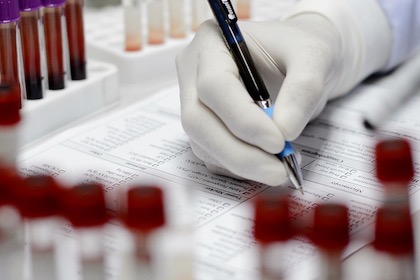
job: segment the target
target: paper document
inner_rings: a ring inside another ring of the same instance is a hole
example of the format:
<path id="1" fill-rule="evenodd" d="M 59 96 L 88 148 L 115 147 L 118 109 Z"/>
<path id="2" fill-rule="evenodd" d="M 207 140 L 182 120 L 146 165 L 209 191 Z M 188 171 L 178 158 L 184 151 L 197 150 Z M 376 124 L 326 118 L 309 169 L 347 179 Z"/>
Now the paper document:
<path id="1" fill-rule="evenodd" d="M 178 88 L 174 87 L 158 93 L 147 99 L 102 118 L 67 131 L 36 148 L 23 152 L 19 157 L 19 170 L 23 175 L 50 174 L 68 186 L 81 182 L 99 182 L 104 184 L 107 194 L 111 197 L 126 186 L 132 184 L 152 183 L 163 186 L 176 197 L 178 189 L 186 188 L 190 196 L 186 201 L 169 204 L 170 221 L 175 222 L 185 214 L 185 210 L 193 212 L 196 280 L 254 280 L 258 276 L 257 247 L 252 236 L 253 220 L 251 202 L 254 197 L 271 188 L 255 182 L 237 180 L 209 173 L 203 163 L 192 154 L 188 139 L 181 126 Z M 409 189 L 414 209 L 420 207 L 419 179 L 420 131 L 420 95 L 415 96 L 405 108 L 388 122 L 386 128 L 376 133 L 366 130 L 362 125 L 363 110 L 368 108 L 370 100 L 367 92 L 361 89 L 348 96 L 330 103 L 321 115 L 311 123 L 294 143 L 294 147 L 301 152 L 305 196 L 290 188 L 290 195 L 297 202 L 292 205 L 292 215 L 294 219 L 302 219 L 309 216 L 315 205 L 329 201 L 345 202 L 350 208 L 350 228 L 352 237 L 362 242 L 353 242 L 346 254 L 351 254 L 367 241 L 359 236 L 371 227 L 377 207 L 382 203 L 383 191 L 375 178 L 373 149 L 375 142 L 386 136 L 407 137 L 411 142 L 414 150 L 416 177 Z M 286 260 L 290 279 L 312 279 L 296 276 L 309 274 L 303 263 L 312 261 L 317 254 L 317 250 L 306 239 L 298 237 L 288 253 Z M 108 234 L 107 252 L 112 255 L 118 249 L 120 236 Z M 71 238 L 74 228 L 63 226 L 59 231 L 60 235 Z M 118 279 L 117 270 L 110 261 L 108 269 L 109 279 Z M 74 279 L 72 273 L 66 273 L 62 279 Z M 120 207 L 115 199 L 114 209 Z"/>

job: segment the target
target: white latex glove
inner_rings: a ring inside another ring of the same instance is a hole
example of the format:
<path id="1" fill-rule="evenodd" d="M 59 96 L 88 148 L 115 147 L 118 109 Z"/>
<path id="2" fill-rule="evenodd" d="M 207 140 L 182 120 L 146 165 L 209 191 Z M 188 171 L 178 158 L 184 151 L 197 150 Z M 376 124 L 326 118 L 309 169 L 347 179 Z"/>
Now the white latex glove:
<path id="1" fill-rule="evenodd" d="M 368 75 L 384 66 L 389 56 L 391 43 L 390 32 L 384 16 L 374 0 L 365 0 L 340 1 L 334 0 L 310 0 L 301 2 L 291 14 L 283 21 L 252 22 L 243 22 L 239 25 L 255 62 L 275 103 L 273 119 L 269 118 L 252 100 L 242 83 L 236 66 L 223 40 L 215 21 L 207 21 L 200 28 L 192 42 L 177 56 L 177 68 L 180 87 L 182 118 L 183 127 L 190 138 L 192 148 L 195 154 L 206 163 L 207 168 L 214 173 L 248 179 L 274 186 L 287 182 L 286 172 L 280 160 L 275 155 L 284 148 L 284 142 L 296 139 L 310 120 L 320 113 L 329 99 L 346 93 Z M 376 42 L 381 49 L 373 51 Z M 358 11 L 358 7 L 347 7 L 354 4 L 364 11 Z"/>

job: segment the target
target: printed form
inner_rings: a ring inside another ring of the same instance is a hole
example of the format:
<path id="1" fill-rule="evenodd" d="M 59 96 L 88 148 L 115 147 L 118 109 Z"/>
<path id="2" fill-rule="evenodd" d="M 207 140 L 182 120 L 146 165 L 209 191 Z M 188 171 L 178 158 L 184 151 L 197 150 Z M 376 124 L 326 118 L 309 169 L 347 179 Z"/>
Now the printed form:
<path id="1" fill-rule="evenodd" d="M 111 212 L 115 212 L 119 205 L 115 195 L 129 185 L 151 183 L 162 186 L 167 191 L 169 220 L 175 222 L 191 211 L 194 229 L 195 280 L 257 280 L 258 271 L 256 258 L 258 250 L 252 235 L 253 223 L 252 199 L 260 193 L 273 189 L 262 184 L 219 176 L 209 173 L 203 163 L 192 153 L 188 139 L 181 126 L 178 87 L 173 87 L 158 93 L 129 107 L 65 132 L 35 148 L 22 152 L 19 157 L 19 170 L 23 175 L 50 174 L 67 186 L 82 182 L 99 182 L 104 185 L 107 196 L 111 197 Z M 313 208 L 318 204 L 329 201 L 339 201 L 347 204 L 350 210 L 350 229 L 353 240 L 345 255 L 351 254 L 367 242 L 377 207 L 382 203 L 383 191 L 375 178 L 373 149 L 376 141 L 385 137 L 405 137 L 411 141 L 414 154 L 416 175 L 410 186 L 410 196 L 414 213 L 420 205 L 419 187 L 420 153 L 420 116 L 417 111 L 420 106 L 420 94 L 416 96 L 378 132 L 367 131 L 362 125 L 362 114 L 377 97 L 369 95 L 368 88 L 361 87 L 348 96 L 330 103 L 321 115 L 309 124 L 301 136 L 293 144 L 302 155 L 302 165 L 305 196 L 287 186 L 289 196 L 293 198 L 292 211 L 293 220 L 309 218 Z M 318 253 L 308 240 L 297 236 L 283 261 L 287 263 L 289 279 L 311 279 L 310 264 Z M 118 251 L 120 235 L 110 232 L 107 236 L 107 253 L 112 256 Z M 118 279 L 117 261 L 108 263 L 107 274 L 110 279 Z M 71 240 L 73 228 L 67 224 L 59 228 L 58 235 Z M 78 272 L 61 274 L 62 279 L 74 279 Z M 179 194 L 185 189 L 188 199 L 176 199 Z"/>

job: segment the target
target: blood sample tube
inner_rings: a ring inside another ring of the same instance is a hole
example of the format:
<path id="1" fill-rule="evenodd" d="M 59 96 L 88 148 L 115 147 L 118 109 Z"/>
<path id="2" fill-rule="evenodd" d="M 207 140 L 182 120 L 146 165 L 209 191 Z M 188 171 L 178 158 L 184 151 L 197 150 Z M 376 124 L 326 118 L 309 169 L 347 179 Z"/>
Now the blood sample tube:
<path id="1" fill-rule="evenodd" d="M 143 45 L 142 22 L 142 17 L 141 0 L 123 0 L 124 16 L 125 40 L 125 51 L 138 51 L 142 49 Z"/>
<path id="2" fill-rule="evenodd" d="M 375 237 L 373 242 L 373 246 L 377 253 L 375 258 L 376 264 L 375 279 L 397 279 L 401 280 L 416 279 L 414 261 L 414 244 L 413 227 L 409 207 L 403 207 L 386 204 L 379 208 L 376 214 L 375 231 Z"/>
<path id="3" fill-rule="evenodd" d="M 344 205 L 334 203 L 320 204 L 315 208 L 314 213 L 313 229 L 310 236 L 314 244 L 319 248 L 321 253 L 318 279 L 331 280 L 336 280 L 343 279 L 341 260 L 343 251 L 349 243 L 349 225 L 348 208 Z"/>
<path id="4" fill-rule="evenodd" d="M 23 279 L 23 272 L 24 237 L 23 224 L 19 213 L 14 204 L 14 198 L 12 194 L 12 189 L 19 185 L 23 179 L 18 175 L 14 169 L 4 166 L 0 166 L 0 263 L 1 279 L 8 280 L 19 280 Z"/>
<path id="5" fill-rule="evenodd" d="M 0 154 L 0 163 L 15 168 L 19 140 L 20 120 L 20 110 L 21 98 L 18 84 L 9 85 L 7 84 L 0 84 Z"/>
<path id="6" fill-rule="evenodd" d="M 251 0 L 236 0 L 236 11 L 235 9 L 238 18 L 243 20 L 250 19 L 251 15 Z"/>
<path id="7" fill-rule="evenodd" d="M 164 20 L 164 16 L 163 1 L 161 0 L 147 0 L 146 5 L 147 3 L 147 7 L 148 39 L 148 44 L 163 44 L 165 40 Z"/>
<path id="8" fill-rule="evenodd" d="M 184 0 L 169 0 L 169 36 L 172 38 L 184 38 L 186 35 L 186 26 L 185 17 L 184 6 L 185 8 Z"/>
<path id="9" fill-rule="evenodd" d="M 43 50 L 42 37 L 41 9 L 42 5 L 41 0 L 19 0 L 20 16 L 21 16 L 20 23 L 21 40 L 25 86 L 26 92 L 25 98 L 29 100 L 41 99 L 44 95 L 44 75 L 42 65 L 41 55 Z"/>
<path id="10" fill-rule="evenodd" d="M 103 229 L 105 224 L 109 219 L 106 210 L 106 204 L 102 185 L 93 183 L 87 184 L 79 184 L 72 188 L 64 190 L 60 199 L 62 212 L 63 216 L 71 222 L 76 229 L 76 235 L 78 240 L 82 269 L 83 279 L 105 279 L 104 259 Z"/>
<path id="11" fill-rule="evenodd" d="M 409 185 L 414 175 L 414 170 L 410 143 L 404 139 L 390 139 L 378 142 L 375 148 L 376 172 L 377 177 L 384 189 L 385 195 L 385 203 L 408 205 L 409 200 L 408 191 Z"/>
<path id="12" fill-rule="evenodd" d="M 67 33 L 69 54 L 70 74 L 71 80 L 82 80 L 87 78 L 86 67 L 85 43 L 84 34 L 83 7 L 83 0 L 66 0 L 65 11 Z"/>
<path id="13" fill-rule="evenodd" d="M 254 205 L 255 219 L 254 237 L 259 244 L 260 254 L 259 258 L 260 264 L 260 279 L 265 280 L 278 280 L 284 278 L 285 267 L 281 266 L 283 262 L 281 260 L 284 247 L 287 242 L 294 234 L 291 224 L 289 212 L 289 203 L 287 197 L 281 194 L 274 195 L 263 195 L 257 198 Z"/>
<path id="14" fill-rule="evenodd" d="M 47 68 L 48 84 L 49 90 L 59 90 L 65 88 L 65 61 L 64 48 L 65 46 L 63 41 L 65 32 L 64 25 L 65 24 L 64 17 L 65 0 L 42 0 L 43 8 L 44 33 Z"/>
<path id="15" fill-rule="evenodd" d="M 162 190 L 156 186 L 136 186 L 129 189 L 126 194 L 125 205 L 122 210 L 121 217 L 124 224 L 130 231 L 134 241 L 134 254 L 131 254 L 125 261 L 125 266 L 123 270 L 123 275 L 122 279 L 128 280 L 135 279 L 155 279 L 155 274 L 153 270 L 153 239 L 156 235 L 157 230 L 161 228 L 165 225 L 165 214 L 163 194 Z"/>
<path id="16" fill-rule="evenodd" d="M 24 88 L 22 83 L 21 68 L 22 66 L 20 56 L 21 58 L 21 49 L 19 29 L 19 20 L 20 18 L 18 1 L 14 0 L 0 0 L 0 74 L 0 82 L 3 84 L 12 84 L 16 85 L 20 96 L 23 96 Z"/>
<path id="17" fill-rule="evenodd" d="M 22 184 L 15 187 L 13 191 L 16 199 L 18 208 L 22 216 L 27 222 L 28 231 L 32 264 L 32 272 L 33 280 L 49 280 L 57 279 L 56 271 L 55 250 L 55 233 L 59 221 L 58 216 L 59 196 L 60 188 L 58 184 L 52 177 L 43 175 L 31 176 L 24 178 Z"/>

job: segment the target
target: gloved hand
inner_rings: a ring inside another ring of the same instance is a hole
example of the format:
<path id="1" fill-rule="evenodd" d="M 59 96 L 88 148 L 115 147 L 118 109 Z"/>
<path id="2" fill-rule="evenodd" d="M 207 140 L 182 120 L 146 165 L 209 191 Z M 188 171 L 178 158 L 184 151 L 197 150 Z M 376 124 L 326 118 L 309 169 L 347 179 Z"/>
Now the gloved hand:
<path id="1" fill-rule="evenodd" d="M 195 154 L 204 161 L 208 169 L 214 173 L 253 180 L 274 186 L 287 182 L 286 172 L 282 164 L 275 155 L 284 148 L 284 142 L 296 139 L 310 120 L 320 113 L 328 100 L 346 93 L 368 75 L 384 66 L 389 56 L 391 45 L 390 32 L 384 16 L 374 0 L 363 0 L 362 12 L 357 12 L 357 7 L 347 7 L 352 1 L 321 0 L 319 1 L 310 0 L 300 4 L 286 19 L 261 22 L 243 22 L 239 24 L 252 56 L 275 103 L 273 119 L 269 118 L 252 100 L 242 83 L 236 66 L 225 44 L 215 21 L 211 20 L 202 24 L 194 39 L 177 57 L 176 61 L 180 88 L 182 119 L 183 126 L 190 139 L 192 148 Z M 373 51 L 375 43 L 381 44 L 381 51 Z"/>

